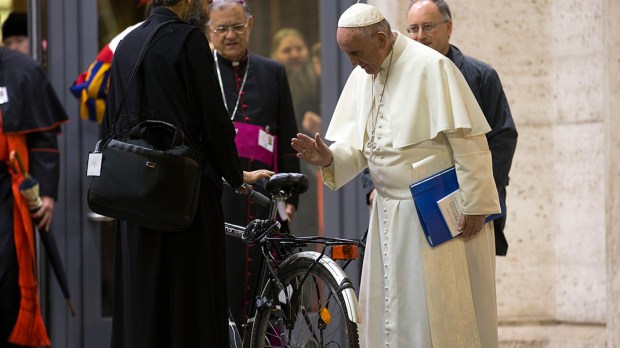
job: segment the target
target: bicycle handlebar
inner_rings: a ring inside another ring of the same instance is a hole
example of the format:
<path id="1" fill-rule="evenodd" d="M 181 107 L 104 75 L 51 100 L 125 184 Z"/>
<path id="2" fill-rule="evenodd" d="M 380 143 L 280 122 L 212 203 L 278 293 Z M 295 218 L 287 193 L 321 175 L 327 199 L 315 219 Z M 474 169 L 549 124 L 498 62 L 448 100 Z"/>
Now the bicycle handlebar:
<path id="1" fill-rule="evenodd" d="M 244 183 L 243 185 L 245 188 L 247 193 L 246 194 L 248 197 L 258 204 L 265 207 L 270 207 L 272 201 L 271 199 L 260 192 L 254 190 L 251 186 L 251 185 Z M 230 187 L 232 187 L 226 180 L 222 178 L 222 182 L 226 185 Z M 239 194 L 241 192 L 235 191 Z"/>
<path id="2" fill-rule="evenodd" d="M 249 198 L 250 198 L 255 202 L 262 206 L 267 207 L 271 206 L 271 199 L 259 192 L 254 190 L 248 185 L 246 185 L 247 194 Z"/>

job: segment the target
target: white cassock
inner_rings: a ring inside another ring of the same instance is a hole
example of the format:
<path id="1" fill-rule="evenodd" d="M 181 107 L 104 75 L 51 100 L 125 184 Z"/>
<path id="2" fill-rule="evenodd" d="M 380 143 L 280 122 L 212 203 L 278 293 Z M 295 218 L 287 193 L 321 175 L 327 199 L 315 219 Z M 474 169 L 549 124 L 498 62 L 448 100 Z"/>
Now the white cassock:
<path id="1" fill-rule="evenodd" d="M 494 214 L 500 211 L 497 193 L 492 174 L 491 155 L 484 135 L 490 128 L 464 78 L 450 60 L 432 49 L 398 34 L 392 53 L 382 64 L 382 72 L 374 78 L 358 67 L 352 73 L 342 93 L 325 138 L 331 140 L 334 160 L 330 167 L 322 169 L 324 183 L 333 190 L 340 188 L 368 166 L 377 192 L 372 207 L 368 238 L 361 279 L 360 302 L 363 323 L 360 327 L 361 347 L 440 348 L 473 347 L 492 348 L 498 346 L 495 286 L 495 249 L 492 223 L 487 223 L 473 239 L 467 241 L 457 238 L 431 249 L 424 236 L 409 189 L 409 185 L 455 164 L 466 214 Z M 372 152 L 368 145 L 373 131 L 376 148 Z"/>

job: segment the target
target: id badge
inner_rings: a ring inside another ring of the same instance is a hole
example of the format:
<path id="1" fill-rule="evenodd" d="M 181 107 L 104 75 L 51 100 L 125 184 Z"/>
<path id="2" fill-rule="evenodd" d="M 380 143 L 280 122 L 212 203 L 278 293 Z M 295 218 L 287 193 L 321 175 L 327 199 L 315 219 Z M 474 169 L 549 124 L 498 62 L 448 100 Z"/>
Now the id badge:
<path id="1" fill-rule="evenodd" d="M 273 153 L 274 145 L 274 136 L 268 133 L 261 129 L 259 132 L 258 143 L 260 146 Z"/>

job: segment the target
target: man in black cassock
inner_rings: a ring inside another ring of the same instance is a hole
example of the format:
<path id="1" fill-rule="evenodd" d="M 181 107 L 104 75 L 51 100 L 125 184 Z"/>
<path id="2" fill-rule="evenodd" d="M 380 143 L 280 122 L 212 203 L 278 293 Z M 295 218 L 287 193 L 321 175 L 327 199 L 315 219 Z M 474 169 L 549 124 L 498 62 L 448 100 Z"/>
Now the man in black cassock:
<path id="1" fill-rule="evenodd" d="M 215 69 L 230 118 L 237 131 L 236 143 L 244 170 L 267 169 L 279 172 L 300 172 L 299 160 L 290 144 L 290 140 L 296 136 L 297 129 L 291 95 L 284 66 L 270 59 L 248 52 L 248 44 L 253 22 L 247 3 L 236 0 L 220 0 L 210 5 L 209 34 L 214 47 Z M 229 305 L 238 327 L 247 320 L 252 300 L 252 289 L 255 285 L 261 256 L 259 246 L 247 246 L 239 239 L 226 236 Z M 260 206 L 243 196 L 236 195 L 231 189 L 225 188 L 223 199 L 225 221 L 240 225 L 245 225 L 255 218 L 267 218 L 268 209 Z M 297 208 L 298 196 L 289 198 L 286 204 L 287 218 L 292 218 Z"/>
<path id="2" fill-rule="evenodd" d="M 172 123 L 183 131 L 189 144 L 200 148 L 203 156 L 202 176 L 197 213 L 191 227 L 181 232 L 162 232 L 148 229 L 123 221 L 117 221 L 114 269 L 114 305 L 112 339 L 112 347 L 119 348 L 150 347 L 228 347 L 227 303 L 223 213 L 221 205 L 222 177 L 234 187 L 239 187 L 244 179 L 234 141 L 235 132 L 223 103 L 214 71 L 214 63 L 207 39 L 200 30 L 206 22 L 210 0 L 154 0 L 152 15 L 142 24 L 124 38 L 116 50 L 113 62 L 107 106 L 103 124 L 108 130 L 119 105 L 140 51 L 150 32 L 159 24 L 171 20 L 176 21 L 164 27 L 155 35 L 144 58 L 140 71 L 128 91 L 126 103 L 119 119 L 117 130 L 122 136 L 142 119 L 153 119 Z"/>
<path id="3" fill-rule="evenodd" d="M 61 124 L 67 121 L 67 116 L 44 72 L 37 62 L 27 55 L 0 46 L 0 347 L 18 347 L 7 342 L 17 343 L 21 346 L 42 346 L 49 343 L 36 298 L 36 277 L 32 249 L 22 247 L 27 239 L 31 245 L 34 238 L 34 231 L 28 205 L 19 192 L 18 176 L 24 177 L 16 161 L 11 161 L 10 155 L 12 151 L 18 152 L 25 168 L 38 182 L 43 205 L 32 217 L 40 221 L 38 226 L 48 231 L 51 224 L 55 201 L 58 194 L 59 166 L 58 135 Z M 39 325 L 30 325 L 33 320 Z"/>

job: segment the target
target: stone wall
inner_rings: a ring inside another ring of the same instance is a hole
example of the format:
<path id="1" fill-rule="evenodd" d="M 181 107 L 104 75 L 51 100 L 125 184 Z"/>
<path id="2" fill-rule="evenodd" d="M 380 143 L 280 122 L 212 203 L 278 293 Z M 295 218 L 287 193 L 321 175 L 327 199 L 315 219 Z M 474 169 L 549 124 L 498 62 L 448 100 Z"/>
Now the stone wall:
<path id="1" fill-rule="evenodd" d="M 603 1 L 604 15 L 599 24 L 604 28 L 602 35 L 604 44 L 603 55 L 603 73 L 604 77 L 602 89 L 604 108 L 604 127 L 602 135 L 605 139 L 604 144 L 605 175 L 604 179 L 607 192 L 605 196 L 606 248 L 606 256 L 607 318 L 607 335 L 609 347 L 620 346 L 620 240 L 618 222 L 620 218 L 620 160 L 620 77 L 620 60 L 619 56 L 620 48 L 620 24 L 617 19 L 620 12 L 620 3 L 616 0 Z"/>
<path id="2" fill-rule="evenodd" d="M 574 0 L 534 0 L 526 2 L 503 0 L 450 0 L 454 24 L 451 42 L 464 52 L 492 65 L 501 77 L 519 133 L 519 141 L 512 169 L 507 201 L 508 213 L 506 232 L 510 246 L 507 258 L 497 258 L 497 293 L 501 347 L 620 347 L 620 278 L 618 274 L 620 243 L 615 218 L 620 217 L 620 137 L 618 112 L 620 105 L 620 27 L 616 19 L 620 13 L 620 2 L 615 0 L 597 0 L 586 2 Z M 367 1 L 380 8 L 395 29 L 405 33 L 408 0 L 388 1 Z"/>

